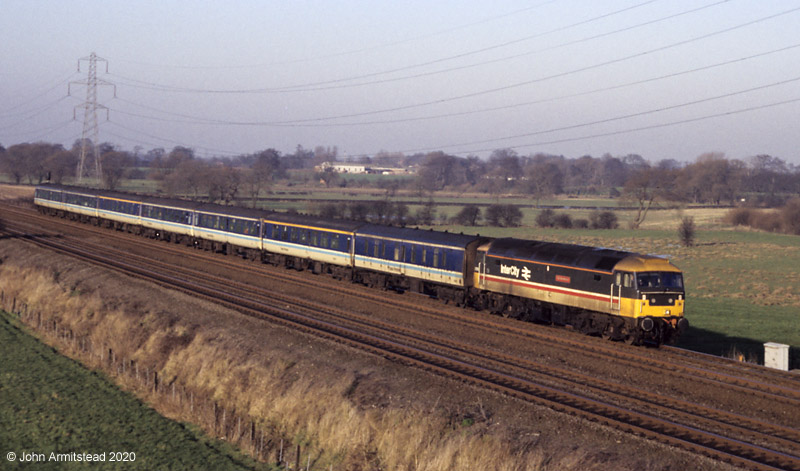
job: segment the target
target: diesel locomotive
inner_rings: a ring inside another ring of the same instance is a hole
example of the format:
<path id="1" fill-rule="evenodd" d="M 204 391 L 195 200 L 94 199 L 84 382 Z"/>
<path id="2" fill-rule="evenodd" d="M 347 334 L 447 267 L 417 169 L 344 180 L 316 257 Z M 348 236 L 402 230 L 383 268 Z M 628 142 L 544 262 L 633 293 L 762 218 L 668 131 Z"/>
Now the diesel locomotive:
<path id="1" fill-rule="evenodd" d="M 532 322 L 570 326 L 582 332 L 634 344 L 658 345 L 674 341 L 689 324 L 684 317 L 685 293 L 681 271 L 666 259 L 618 250 L 512 238 L 494 238 L 322 218 L 66 186 L 40 184 L 35 193 L 35 204 L 41 212 L 150 237 L 297 269 L 329 274 L 337 278 L 391 290 L 418 292 L 460 305 Z"/>

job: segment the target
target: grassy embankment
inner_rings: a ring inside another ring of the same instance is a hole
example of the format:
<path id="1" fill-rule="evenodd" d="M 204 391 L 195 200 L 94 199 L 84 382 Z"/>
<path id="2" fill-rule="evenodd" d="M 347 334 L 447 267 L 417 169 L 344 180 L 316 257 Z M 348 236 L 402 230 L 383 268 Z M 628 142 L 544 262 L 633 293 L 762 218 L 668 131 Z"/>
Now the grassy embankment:
<path id="1" fill-rule="evenodd" d="M 225 443 L 202 434 L 197 428 L 166 419 L 131 395 L 118 389 L 102 373 L 88 370 L 81 365 L 61 355 L 29 334 L 16 317 L 4 312 L 0 312 L 0 425 L 0 442 L 4 469 L 22 469 L 29 466 L 44 470 L 122 469 L 127 470 L 178 469 L 212 469 L 219 470 L 272 469 L 263 464 L 257 464 Z M 103 463 L 50 461 L 51 453 L 68 454 L 75 452 L 103 455 Z M 44 455 L 46 459 L 32 463 L 19 462 L 25 452 Z M 7 453 L 16 453 L 16 461 L 7 461 Z M 110 462 L 114 457 L 132 460 L 125 462 Z"/>

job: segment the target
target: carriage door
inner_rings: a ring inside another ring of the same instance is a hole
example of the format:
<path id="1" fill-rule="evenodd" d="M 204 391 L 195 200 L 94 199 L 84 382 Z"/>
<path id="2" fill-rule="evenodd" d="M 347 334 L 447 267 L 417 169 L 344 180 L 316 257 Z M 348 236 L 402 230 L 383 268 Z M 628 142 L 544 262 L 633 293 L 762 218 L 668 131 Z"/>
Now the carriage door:
<path id="1" fill-rule="evenodd" d="M 613 310 L 620 311 L 620 303 L 621 293 L 623 282 L 623 272 L 614 272 L 614 281 L 611 285 L 611 289 L 610 308 Z"/>
<path id="2" fill-rule="evenodd" d="M 479 289 L 486 289 L 486 277 L 485 279 L 486 271 L 486 252 L 484 251 L 478 253 L 479 263 L 478 261 L 479 281 Z"/>

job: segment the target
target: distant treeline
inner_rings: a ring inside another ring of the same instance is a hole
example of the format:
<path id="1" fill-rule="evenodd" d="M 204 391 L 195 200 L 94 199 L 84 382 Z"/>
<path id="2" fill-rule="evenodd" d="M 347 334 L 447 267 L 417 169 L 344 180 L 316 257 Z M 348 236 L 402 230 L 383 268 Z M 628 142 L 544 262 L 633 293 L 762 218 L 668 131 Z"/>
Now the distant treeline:
<path id="1" fill-rule="evenodd" d="M 720 153 L 702 154 L 688 163 L 670 159 L 652 163 L 638 155 L 612 156 L 570 158 L 540 153 L 521 155 L 510 149 L 498 149 L 487 159 L 454 156 L 440 151 L 409 155 L 385 152 L 359 159 L 360 163 L 383 167 L 408 168 L 412 176 L 378 176 L 374 178 L 357 178 L 336 173 L 332 170 L 316 171 L 315 166 L 338 159 L 337 148 L 319 146 L 312 150 L 298 146 L 293 154 L 284 154 L 274 149 L 232 157 L 198 158 L 192 149 L 178 146 L 169 151 L 161 148 L 131 152 L 123 151 L 108 143 L 97 145 L 101 184 L 108 189 L 117 188 L 124 179 L 149 179 L 157 182 L 158 191 L 164 194 L 229 203 L 236 199 L 251 199 L 254 203 L 277 182 L 334 187 L 374 187 L 391 197 L 400 190 L 425 197 L 442 190 L 481 193 L 494 196 L 513 194 L 528 197 L 536 205 L 544 198 L 561 195 L 589 195 L 618 198 L 628 207 L 637 207 L 645 213 L 652 205 L 665 202 L 758 207 L 778 207 L 800 193 L 800 167 L 770 155 L 756 155 L 744 160 L 729 159 Z M 82 149 L 91 156 L 94 149 L 91 143 L 77 140 L 70 150 L 60 145 L 40 142 L 17 144 L 6 148 L 0 145 L 0 169 L 11 182 L 38 183 L 44 181 L 70 183 L 74 181 Z M 93 158 L 86 158 L 84 174 L 93 175 L 97 167 Z"/>

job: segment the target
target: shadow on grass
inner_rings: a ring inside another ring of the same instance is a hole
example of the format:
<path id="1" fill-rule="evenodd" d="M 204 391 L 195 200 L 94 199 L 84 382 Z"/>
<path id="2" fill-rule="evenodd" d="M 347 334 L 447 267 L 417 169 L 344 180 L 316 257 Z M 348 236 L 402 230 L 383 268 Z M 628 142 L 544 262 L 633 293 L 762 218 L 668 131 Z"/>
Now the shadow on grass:
<path id="1" fill-rule="evenodd" d="M 682 348 L 723 357 L 757 363 L 763 365 L 764 361 L 764 342 L 747 338 L 730 336 L 717 332 L 691 327 L 681 336 L 676 346 Z M 789 369 L 800 369 L 800 348 L 791 347 L 789 351 Z"/>

